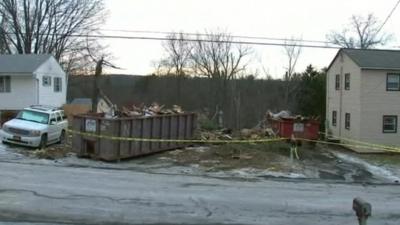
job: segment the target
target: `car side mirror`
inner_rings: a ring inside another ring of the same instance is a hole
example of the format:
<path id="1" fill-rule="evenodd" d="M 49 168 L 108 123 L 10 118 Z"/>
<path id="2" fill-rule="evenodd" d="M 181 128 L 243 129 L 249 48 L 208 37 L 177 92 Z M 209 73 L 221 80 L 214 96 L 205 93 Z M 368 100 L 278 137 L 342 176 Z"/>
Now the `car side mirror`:
<path id="1" fill-rule="evenodd" d="M 51 120 L 50 123 L 50 125 L 55 125 L 56 124 L 56 120 Z"/>

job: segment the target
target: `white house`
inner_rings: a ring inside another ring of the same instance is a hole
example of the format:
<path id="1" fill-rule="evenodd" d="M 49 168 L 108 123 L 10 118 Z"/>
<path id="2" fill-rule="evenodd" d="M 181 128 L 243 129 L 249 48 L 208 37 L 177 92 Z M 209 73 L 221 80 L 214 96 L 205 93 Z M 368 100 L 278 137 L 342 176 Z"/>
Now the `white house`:
<path id="1" fill-rule="evenodd" d="M 327 132 L 342 139 L 350 139 L 365 142 L 386 145 L 400 146 L 399 124 L 398 120 L 400 115 L 400 51 L 388 50 L 371 50 L 349 49 L 340 49 L 328 68 L 327 75 L 327 104 L 326 108 L 327 128 Z"/>
<path id="2" fill-rule="evenodd" d="M 31 55 L 0 55 L 0 110 L 18 110 L 35 104 L 57 106 L 61 106 L 66 103 L 66 74 L 53 56 L 49 55 Z"/>

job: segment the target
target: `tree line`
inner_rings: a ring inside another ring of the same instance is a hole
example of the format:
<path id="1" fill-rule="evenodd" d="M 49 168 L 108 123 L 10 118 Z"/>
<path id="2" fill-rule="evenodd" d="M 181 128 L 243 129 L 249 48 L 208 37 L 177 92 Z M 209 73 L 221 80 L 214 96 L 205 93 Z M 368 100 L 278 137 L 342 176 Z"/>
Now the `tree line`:
<path id="1" fill-rule="evenodd" d="M 84 36 L 98 32 L 100 26 L 104 21 L 104 16 L 106 13 L 103 0 L 0 0 L 0 53 L 5 54 L 52 54 L 63 66 L 67 73 L 88 72 L 94 65 L 88 56 L 88 49 L 94 52 L 101 51 L 98 40 L 91 38 L 81 38 Z"/>
<path id="2" fill-rule="evenodd" d="M 109 58 L 97 38 L 89 38 L 90 35 L 99 33 L 101 24 L 105 22 L 107 11 L 104 5 L 104 0 L 0 0 L 0 54 L 52 54 L 61 64 L 68 74 L 92 74 L 104 65 L 112 65 L 104 58 Z M 257 76 L 250 71 L 249 67 L 254 60 L 254 50 L 250 45 L 238 44 L 229 32 L 221 30 L 213 30 L 189 38 L 186 33 L 172 33 L 168 36 L 168 40 L 162 43 L 165 55 L 155 63 L 154 76 L 170 76 L 175 78 L 176 86 L 174 90 L 177 103 L 184 94 L 184 80 L 190 77 L 201 77 L 208 81 L 201 88 L 206 89 L 210 96 L 207 101 L 207 108 L 217 111 L 224 111 L 239 114 L 243 109 L 243 90 L 239 89 L 240 84 L 236 81 L 240 79 L 253 79 Z M 302 113 L 324 115 L 321 109 L 324 94 L 323 83 L 325 71 L 319 71 L 311 66 L 301 73 L 296 72 L 296 65 L 302 51 L 301 44 L 301 39 L 291 38 L 285 41 L 282 48 L 288 62 L 281 80 L 282 88 L 278 90 L 282 97 L 283 104 L 282 109 L 295 109 Z M 335 30 L 326 35 L 327 41 L 340 47 L 365 49 L 379 47 L 389 42 L 392 36 L 382 31 L 383 24 L 372 13 L 365 17 L 356 15 L 351 16 L 349 23 L 341 30 Z"/>

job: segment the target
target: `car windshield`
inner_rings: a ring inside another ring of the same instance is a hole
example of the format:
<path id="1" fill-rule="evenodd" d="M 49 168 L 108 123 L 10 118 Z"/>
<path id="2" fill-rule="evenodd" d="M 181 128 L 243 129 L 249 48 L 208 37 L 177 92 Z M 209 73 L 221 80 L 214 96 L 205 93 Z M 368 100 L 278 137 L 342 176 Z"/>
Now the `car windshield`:
<path id="1" fill-rule="evenodd" d="M 48 124 L 49 116 L 49 114 L 33 111 L 28 110 L 24 110 L 20 112 L 19 113 L 16 118 L 22 120 L 30 121 L 44 124 Z"/>

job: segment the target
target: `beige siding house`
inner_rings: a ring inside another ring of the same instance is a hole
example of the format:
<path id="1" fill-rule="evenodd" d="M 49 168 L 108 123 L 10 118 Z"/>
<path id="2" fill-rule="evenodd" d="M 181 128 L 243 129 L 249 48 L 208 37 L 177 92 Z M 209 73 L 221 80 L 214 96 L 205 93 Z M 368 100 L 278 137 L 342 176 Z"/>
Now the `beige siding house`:
<path id="1" fill-rule="evenodd" d="M 388 50 L 371 50 L 349 49 L 341 49 L 337 54 L 328 68 L 327 75 L 327 133 L 333 137 L 337 137 L 342 139 L 350 139 L 365 142 L 387 145 L 400 146 L 399 124 L 400 110 L 400 51 Z"/>

